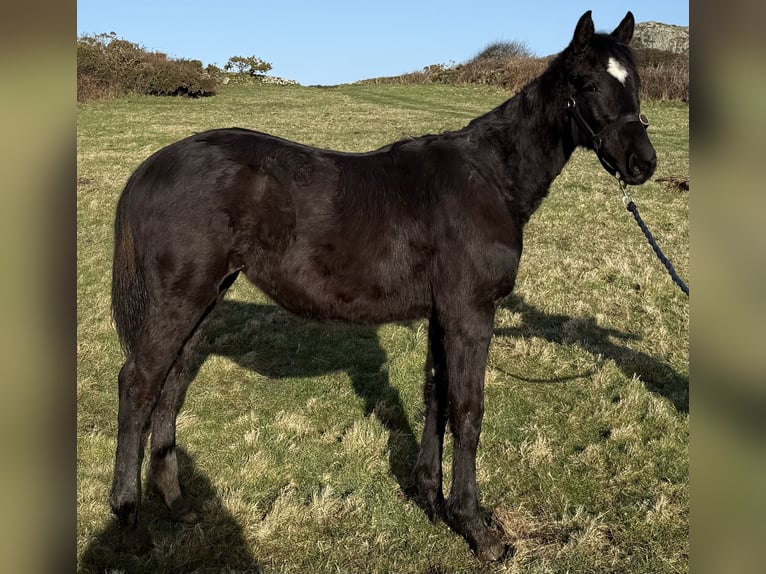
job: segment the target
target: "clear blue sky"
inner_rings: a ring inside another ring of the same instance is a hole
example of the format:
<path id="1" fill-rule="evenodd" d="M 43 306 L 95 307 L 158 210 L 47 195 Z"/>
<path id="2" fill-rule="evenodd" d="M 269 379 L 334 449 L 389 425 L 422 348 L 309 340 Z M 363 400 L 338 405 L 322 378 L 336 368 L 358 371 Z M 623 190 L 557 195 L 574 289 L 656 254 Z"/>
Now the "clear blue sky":
<path id="1" fill-rule="evenodd" d="M 498 40 L 521 40 L 534 54 L 542 56 L 558 52 L 568 44 L 578 18 L 588 9 L 592 9 L 596 30 L 612 31 L 628 10 L 633 11 L 637 22 L 653 20 L 670 24 L 689 25 L 689 2 L 670 0 L 568 0 L 551 1 L 541 0 L 391 0 L 368 2 L 364 0 L 276 0 L 269 2 L 236 0 L 77 0 L 77 35 L 115 32 L 119 37 L 177 58 L 197 59 L 223 67 L 230 56 L 256 56 L 274 65 L 270 74 L 296 80 L 305 85 L 320 84 L 329 85 L 414 71 L 431 64 L 466 61 L 490 42 Z"/>

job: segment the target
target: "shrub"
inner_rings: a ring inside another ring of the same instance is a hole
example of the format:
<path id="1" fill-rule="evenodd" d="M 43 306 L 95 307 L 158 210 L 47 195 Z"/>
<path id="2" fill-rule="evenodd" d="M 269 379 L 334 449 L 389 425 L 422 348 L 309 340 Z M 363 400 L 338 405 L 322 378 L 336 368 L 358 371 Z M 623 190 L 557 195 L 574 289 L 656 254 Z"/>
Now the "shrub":
<path id="1" fill-rule="evenodd" d="M 467 63 L 454 65 L 437 64 L 426 66 L 423 70 L 388 78 L 379 78 L 365 81 L 365 83 L 388 83 L 411 84 L 438 83 L 447 84 L 464 84 L 468 83 L 501 86 L 513 92 L 517 91 L 527 83 L 539 75 L 545 69 L 548 59 L 525 57 L 504 57 L 502 58 L 489 58 L 473 59 Z"/>
<path id="2" fill-rule="evenodd" d="M 194 97 L 209 95 L 213 94 L 216 84 L 216 80 L 208 75 L 203 68 L 200 60 L 190 60 L 181 59 L 160 61 L 146 67 L 142 78 L 143 86 L 143 92 L 152 95 L 186 95 Z"/>
<path id="3" fill-rule="evenodd" d="M 253 77 L 257 75 L 265 73 L 272 69 L 272 65 L 254 56 L 245 57 L 239 56 L 232 56 L 224 66 L 224 71 L 230 71 L 235 68 L 236 73 L 240 75 Z"/>
<path id="4" fill-rule="evenodd" d="M 458 74 L 456 79 L 458 83 L 473 83 L 499 86 L 515 93 L 530 81 L 540 75 L 544 70 L 547 64 L 546 60 L 538 58 L 515 56 L 514 57 L 492 58 L 487 58 L 461 65 L 457 67 Z"/>
<path id="5" fill-rule="evenodd" d="M 689 61 L 688 54 L 679 54 L 653 49 L 641 48 L 636 51 L 642 80 L 641 93 L 642 98 L 652 100 L 679 100 L 689 102 Z"/>
<path id="6" fill-rule="evenodd" d="M 517 40 L 511 41 L 498 41 L 489 44 L 475 56 L 467 62 L 474 63 L 484 60 L 516 58 L 532 58 L 533 54 L 525 43 Z"/>
<path id="7" fill-rule="evenodd" d="M 215 94 L 218 75 L 211 73 L 212 69 L 205 70 L 199 60 L 171 59 L 165 53 L 147 51 L 137 44 L 118 38 L 112 33 L 79 37 L 77 44 L 77 69 L 78 101 L 104 97 L 110 97 L 128 93 L 136 93 L 158 95 L 185 95 L 195 97 Z"/>

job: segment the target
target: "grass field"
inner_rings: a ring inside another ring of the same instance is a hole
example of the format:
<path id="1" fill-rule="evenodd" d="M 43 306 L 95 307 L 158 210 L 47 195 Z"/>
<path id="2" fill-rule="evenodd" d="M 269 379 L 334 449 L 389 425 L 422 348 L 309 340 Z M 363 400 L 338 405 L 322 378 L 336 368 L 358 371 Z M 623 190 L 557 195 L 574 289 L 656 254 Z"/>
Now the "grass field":
<path id="1" fill-rule="evenodd" d="M 486 411 L 477 464 L 480 502 L 487 518 L 516 552 L 499 564 L 479 565 L 465 542 L 442 524 L 432 525 L 415 503 L 405 496 L 422 429 L 421 391 L 427 330 L 424 322 L 368 327 L 310 323 L 288 315 L 241 278 L 219 308 L 199 352 L 199 371 L 178 420 L 182 481 L 205 518 L 195 527 L 172 524 L 159 497 L 147 492 L 141 514 L 157 545 L 151 554 L 138 558 L 118 552 L 119 531 L 107 505 L 116 440 L 116 377 L 123 360 L 110 317 L 110 281 L 113 215 L 118 195 L 131 172 L 150 152 L 194 132 L 237 124 L 313 145 L 351 151 L 368 150 L 402 137 L 455 129 L 509 97 L 494 87 L 411 86 L 346 86 L 331 88 L 228 86 L 215 98 L 198 99 L 136 97 L 82 104 L 78 113 L 78 207 L 77 538 L 78 569 L 83 572 L 572 572 L 671 573 L 688 571 L 688 300 L 669 278 L 621 202 L 617 187 L 592 154 L 577 151 L 529 224 L 515 293 L 499 304 L 486 379 Z M 656 178 L 632 193 L 643 217 L 681 276 L 688 277 L 688 195 L 655 182 L 660 177 L 688 177 L 688 108 L 684 103 L 644 103 L 659 161 Z M 445 469 L 448 482 L 452 447 L 447 441 Z"/>

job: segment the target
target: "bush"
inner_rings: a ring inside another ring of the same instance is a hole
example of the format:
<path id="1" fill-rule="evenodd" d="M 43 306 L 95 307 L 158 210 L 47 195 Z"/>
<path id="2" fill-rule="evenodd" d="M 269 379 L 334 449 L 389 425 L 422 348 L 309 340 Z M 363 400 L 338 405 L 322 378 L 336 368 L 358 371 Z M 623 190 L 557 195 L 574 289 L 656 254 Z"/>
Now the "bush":
<path id="1" fill-rule="evenodd" d="M 230 71 L 235 68 L 237 74 L 244 76 L 248 76 L 253 77 L 267 72 L 272 69 L 272 65 L 254 56 L 245 57 L 239 56 L 232 56 L 224 66 L 224 71 Z"/>
<path id="2" fill-rule="evenodd" d="M 464 64 L 457 67 L 457 83 L 473 83 L 499 86 L 516 93 L 524 86 L 543 72 L 547 65 L 547 60 L 538 58 L 515 56 L 512 57 L 492 58 L 486 58 Z"/>
<path id="3" fill-rule="evenodd" d="M 678 54 L 654 49 L 642 48 L 636 50 L 642 82 L 641 91 L 642 98 L 652 100 L 674 100 L 689 101 L 689 59 L 687 54 Z"/>
<path id="4" fill-rule="evenodd" d="M 423 70 L 388 78 L 380 78 L 364 81 L 364 83 L 387 83 L 410 84 L 441 83 L 446 84 L 472 84 L 495 85 L 500 86 L 514 92 L 519 90 L 527 83 L 542 73 L 547 65 L 549 59 L 526 57 L 486 57 L 472 60 L 466 63 L 448 66 L 444 64 L 437 64 L 426 66 Z"/>
<path id="5" fill-rule="evenodd" d="M 201 61 L 197 60 L 180 60 L 160 61 L 151 66 L 146 67 L 141 80 L 143 84 L 143 93 L 154 95 L 185 95 L 195 97 L 213 95 L 217 80 L 208 76 L 203 69 Z"/>
<path id="6" fill-rule="evenodd" d="M 516 58 L 532 58 L 533 54 L 525 43 L 517 40 L 511 41 L 502 41 L 494 42 L 488 45 L 475 56 L 467 62 L 471 63 L 476 63 L 485 60 Z"/>
<path id="7" fill-rule="evenodd" d="M 78 101 L 135 93 L 157 95 L 185 95 L 194 97 L 214 95 L 219 75 L 214 67 L 203 68 L 200 60 L 172 59 L 159 52 L 148 52 L 138 45 L 116 37 L 112 33 L 79 37 L 77 44 L 77 71 Z"/>

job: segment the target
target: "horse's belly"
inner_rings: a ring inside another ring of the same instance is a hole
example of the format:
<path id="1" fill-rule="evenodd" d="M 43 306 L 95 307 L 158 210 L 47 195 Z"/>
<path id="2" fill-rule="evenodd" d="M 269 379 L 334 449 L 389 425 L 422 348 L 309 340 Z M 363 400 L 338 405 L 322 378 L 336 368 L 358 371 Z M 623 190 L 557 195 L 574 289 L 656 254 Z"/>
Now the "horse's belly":
<path id="1" fill-rule="evenodd" d="M 375 324 L 409 320 L 428 316 L 431 305 L 430 290 L 425 266 L 412 266 L 410 262 L 396 264 L 386 261 L 356 257 L 352 260 L 331 262 L 321 259 L 315 259 L 299 253 L 284 253 L 279 260 L 247 269 L 247 277 L 280 305 L 298 315 L 323 320 L 338 320 L 359 323 Z"/>
<path id="2" fill-rule="evenodd" d="M 359 323 L 374 324 L 415 319 L 427 316 L 430 308 L 430 301 L 422 293 L 426 290 L 413 285 L 394 290 L 383 290 L 379 286 L 368 284 L 346 283 L 335 280 L 315 281 L 306 283 L 284 278 L 282 282 L 273 283 L 266 292 L 279 304 L 295 314 L 321 320 L 338 320 Z"/>

